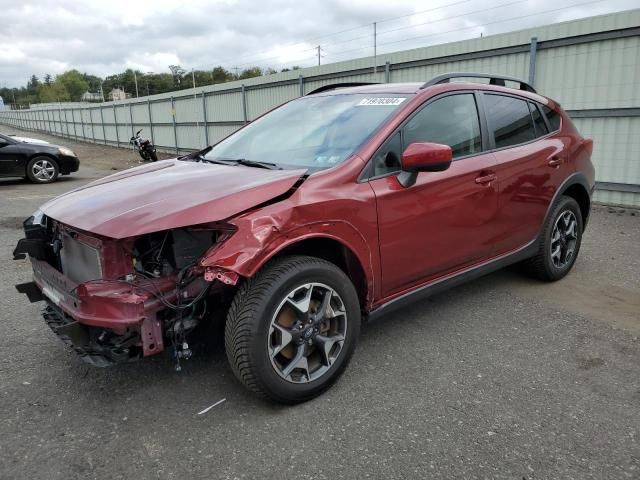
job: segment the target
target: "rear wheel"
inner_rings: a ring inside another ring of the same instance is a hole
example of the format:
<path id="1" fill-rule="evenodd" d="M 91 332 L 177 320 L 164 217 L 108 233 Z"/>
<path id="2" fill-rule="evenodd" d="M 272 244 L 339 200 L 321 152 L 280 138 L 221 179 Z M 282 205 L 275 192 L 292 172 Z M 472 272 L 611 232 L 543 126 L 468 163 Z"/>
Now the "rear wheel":
<path id="1" fill-rule="evenodd" d="M 34 183 L 50 183 L 56 180 L 59 174 L 59 168 L 56 161 L 48 157 L 35 157 L 28 162 L 26 170 L 27 177 Z"/>
<path id="2" fill-rule="evenodd" d="M 543 231 L 536 256 L 533 257 L 525 262 L 525 268 L 531 275 L 542 280 L 553 281 L 563 278 L 572 268 L 577 258 L 581 244 L 583 225 L 581 211 L 575 199 L 567 196 L 561 196 L 553 207 Z"/>
<path id="3" fill-rule="evenodd" d="M 335 265 L 318 258 L 302 256 L 291 256 L 269 263 L 253 278 L 248 280 L 237 292 L 228 314 L 225 330 L 225 344 L 227 356 L 237 378 L 248 388 L 259 395 L 281 403 L 297 403 L 316 397 L 335 382 L 345 369 L 354 351 L 360 327 L 360 306 L 355 288 L 344 273 Z"/>

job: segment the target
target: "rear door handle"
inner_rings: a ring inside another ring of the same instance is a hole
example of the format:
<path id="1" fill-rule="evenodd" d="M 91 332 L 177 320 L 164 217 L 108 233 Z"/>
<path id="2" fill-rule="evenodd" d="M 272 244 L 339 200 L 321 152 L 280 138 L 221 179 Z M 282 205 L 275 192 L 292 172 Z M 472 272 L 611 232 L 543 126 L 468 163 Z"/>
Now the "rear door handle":
<path id="1" fill-rule="evenodd" d="M 479 176 L 474 181 L 478 184 L 487 184 L 497 179 L 497 177 L 495 173 L 486 173 L 486 174 Z"/>
<path id="2" fill-rule="evenodd" d="M 562 163 L 562 162 L 561 158 L 557 156 L 553 156 L 548 162 L 548 166 L 554 168 L 558 168 Z"/>

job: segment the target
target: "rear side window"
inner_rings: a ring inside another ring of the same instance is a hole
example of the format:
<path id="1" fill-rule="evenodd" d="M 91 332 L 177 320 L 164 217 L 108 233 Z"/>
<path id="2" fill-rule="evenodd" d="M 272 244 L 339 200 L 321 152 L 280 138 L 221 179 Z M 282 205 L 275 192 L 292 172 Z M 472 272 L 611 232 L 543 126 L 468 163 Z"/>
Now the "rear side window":
<path id="1" fill-rule="evenodd" d="M 555 111 L 544 105 L 542 108 L 551 128 L 552 131 L 557 131 L 560 127 L 560 115 Z"/>
<path id="2" fill-rule="evenodd" d="M 537 105 L 530 102 L 529 105 L 535 126 L 536 136 L 539 137 L 546 135 L 548 131 L 545 121 Z"/>
<path id="3" fill-rule="evenodd" d="M 447 95 L 430 103 L 420 110 L 406 125 L 403 130 L 404 138 L 404 148 L 414 142 L 430 142 L 448 145 L 452 148 L 453 158 L 478 153 L 482 150 L 478 113 L 473 93 Z"/>
<path id="4" fill-rule="evenodd" d="M 527 101 L 512 97 L 490 94 L 485 94 L 484 99 L 490 127 L 494 135 L 496 148 L 502 148 L 520 144 L 536 139 L 535 131 Z"/>

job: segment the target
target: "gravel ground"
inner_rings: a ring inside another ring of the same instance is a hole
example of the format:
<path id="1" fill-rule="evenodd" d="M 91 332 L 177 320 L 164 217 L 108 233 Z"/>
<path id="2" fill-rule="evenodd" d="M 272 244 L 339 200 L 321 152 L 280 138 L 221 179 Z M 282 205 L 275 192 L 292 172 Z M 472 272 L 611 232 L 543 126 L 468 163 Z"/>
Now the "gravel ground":
<path id="1" fill-rule="evenodd" d="M 596 206 L 573 273 L 556 284 L 543 284 L 522 277 L 515 268 L 498 272 L 397 312 L 364 327 L 355 358 L 341 381 L 322 397 L 297 407 L 278 407 L 256 399 L 235 381 L 225 359 L 220 339 L 211 339 L 210 348 L 176 374 L 167 355 L 120 367 L 99 370 L 84 364 L 61 344 L 39 318 L 40 307 L 15 292 L 13 285 L 30 279 L 28 262 L 10 260 L 21 220 L 50 197 L 138 161 L 133 152 L 36 135 L 75 149 L 81 159 L 81 171 L 55 184 L 38 186 L 15 180 L 0 180 L 0 267 L 4 281 L 0 285 L 0 479 L 259 478 L 442 478 L 571 479 L 640 478 L 640 211 Z M 198 412 L 223 399 L 227 399 L 200 416 Z"/>

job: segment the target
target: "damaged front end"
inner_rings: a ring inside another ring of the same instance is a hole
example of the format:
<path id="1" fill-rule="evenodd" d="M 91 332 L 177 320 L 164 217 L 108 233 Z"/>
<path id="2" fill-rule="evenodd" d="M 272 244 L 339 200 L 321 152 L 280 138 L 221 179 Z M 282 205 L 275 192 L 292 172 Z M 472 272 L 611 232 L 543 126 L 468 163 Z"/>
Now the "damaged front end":
<path id="1" fill-rule="evenodd" d="M 18 291 L 27 295 L 31 302 L 46 301 L 43 316 L 47 325 L 85 361 L 99 367 L 131 361 L 161 352 L 170 345 L 178 369 L 180 359 L 191 357 L 188 337 L 216 308 L 228 303 L 239 277 L 232 272 L 204 267 L 198 262 L 206 253 L 213 251 L 235 232 L 235 226 L 221 222 L 172 229 L 129 238 L 115 239 L 88 233 L 59 222 L 39 212 L 24 222 L 25 237 L 19 241 L 14 251 L 14 259 L 30 258 L 33 269 L 33 281 L 15 286 Z"/>

